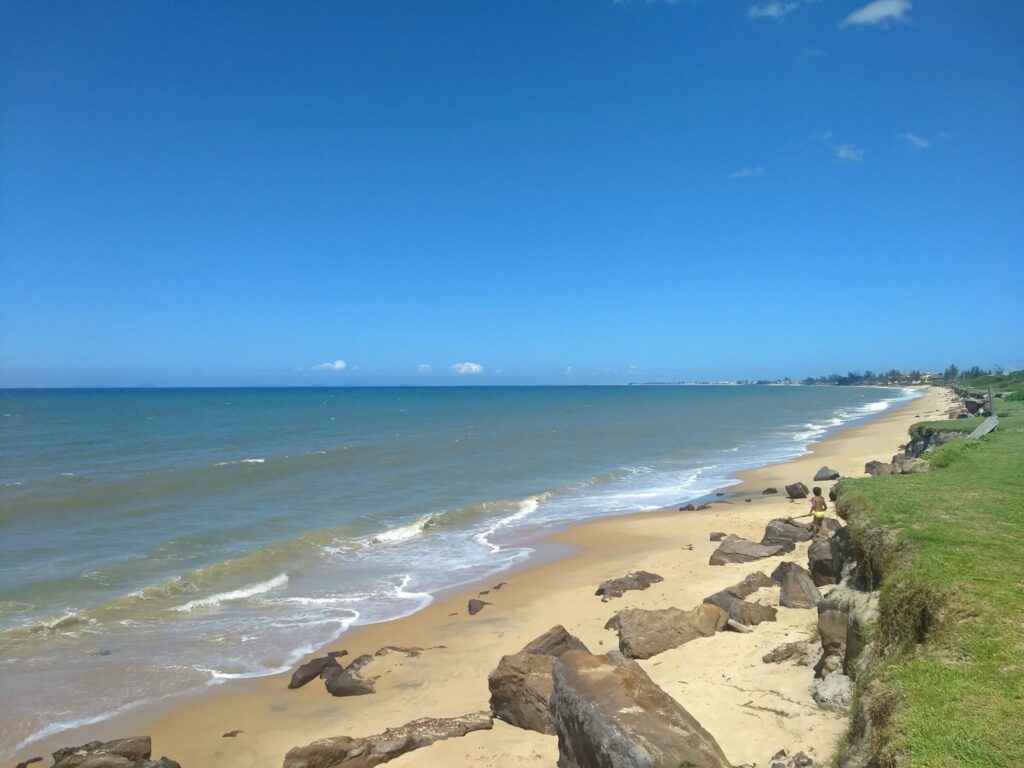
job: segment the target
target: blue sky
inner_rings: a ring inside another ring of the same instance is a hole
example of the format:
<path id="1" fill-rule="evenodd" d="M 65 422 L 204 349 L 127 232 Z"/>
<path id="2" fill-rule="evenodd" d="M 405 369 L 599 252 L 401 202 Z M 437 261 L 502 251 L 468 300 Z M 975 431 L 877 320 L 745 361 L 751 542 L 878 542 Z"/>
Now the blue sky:
<path id="1" fill-rule="evenodd" d="M 0 12 L 0 385 L 577 383 L 802 375 L 870 368 L 1024 364 L 1024 3 L 909 0 L 662 1 L 564 0 L 410 2 L 6 2 Z"/>

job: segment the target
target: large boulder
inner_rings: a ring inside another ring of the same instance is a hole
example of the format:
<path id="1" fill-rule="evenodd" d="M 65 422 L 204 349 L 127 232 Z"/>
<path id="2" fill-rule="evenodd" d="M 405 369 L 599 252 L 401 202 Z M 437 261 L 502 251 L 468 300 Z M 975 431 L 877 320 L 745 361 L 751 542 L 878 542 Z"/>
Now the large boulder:
<path id="1" fill-rule="evenodd" d="M 463 736 L 472 731 L 491 729 L 493 720 L 489 712 L 478 712 L 453 718 L 424 718 L 412 721 L 400 727 L 387 729 L 381 733 L 365 737 L 353 737 L 343 736 L 320 739 L 302 747 L 296 747 L 288 751 L 282 768 L 370 768 L 386 762 L 406 753 L 445 739 Z"/>
<path id="2" fill-rule="evenodd" d="M 761 543 L 765 545 L 782 545 L 788 547 L 788 551 L 792 551 L 796 543 L 808 541 L 812 538 L 812 532 L 808 526 L 797 522 L 789 518 L 778 518 L 771 520 L 767 525 Z"/>
<path id="3" fill-rule="evenodd" d="M 725 611 L 713 605 L 705 603 L 688 611 L 675 608 L 649 610 L 643 609 L 627 609 L 619 612 L 605 625 L 606 629 L 618 630 L 620 652 L 628 658 L 645 659 L 662 652 L 677 647 L 697 638 L 710 636 L 724 628 L 728 617 Z"/>
<path id="4" fill-rule="evenodd" d="M 723 539 L 716 550 L 710 555 L 709 565 L 724 565 L 730 563 L 748 562 L 784 553 L 788 550 L 785 545 L 777 544 L 759 544 L 731 535 Z"/>
<path id="5" fill-rule="evenodd" d="M 534 640 L 516 654 L 503 656 L 488 678 L 491 710 L 494 716 L 514 726 L 547 734 L 554 734 L 554 729 L 549 717 L 548 704 L 552 690 L 551 669 L 554 659 L 568 650 L 588 650 L 582 641 L 568 633 L 560 624 Z"/>
<path id="6" fill-rule="evenodd" d="M 662 582 L 664 578 L 659 575 L 641 570 L 629 573 L 624 576 L 604 581 L 597 588 L 595 595 L 602 596 L 603 602 L 615 597 L 621 597 L 625 591 L 634 590 L 645 590 L 652 584 Z"/>
<path id="7" fill-rule="evenodd" d="M 53 752 L 54 768 L 78 768 L 86 765 L 90 768 L 116 768 L 129 767 L 139 761 L 148 761 L 151 755 L 151 738 L 147 736 L 118 739 L 106 742 L 94 741 L 75 747 L 65 747 Z"/>
<path id="8" fill-rule="evenodd" d="M 833 559 L 833 548 L 831 539 L 825 538 L 816 538 L 808 549 L 808 566 L 814 584 L 818 587 L 837 583 L 837 575 Z"/>
<path id="9" fill-rule="evenodd" d="M 802 482 L 797 482 L 797 483 L 786 485 L 785 488 L 787 495 L 790 499 L 799 499 L 806 498 L 810 492 L 809 488 Z"/>
<path id="10" fill-rule="evenodd" d="M 710 603 L 721 606 L 722 601 L 731 598 L 744 599 L 760 589 L 773 586 L 773 580 L 763 572 L 759 571 L 747 575 L 743 580 L 712 595 L 704 598 L 704 602 Z"/>
<path id="11" fill-rule="evenodd" d="M 822 466 L 816 473 L 813 478 L 814 482 L 836 480 L 840 478 L 840 473 L 836 470 L 832 469 L 827 466 Z"/>
<path id="12" fill-rule="evenodd" d="M 892 468 L 891 464 L 882 462 L 877 460 L 873 460 L 866 463 L 865 468 L 865 473 L 872 476 L 892 475 Z"/>
<path id="13" fill-rule="evenodd" d="M 772 572 L 772 579 L 781 585 L 780 603 L 783 607 L 808 609 L 816 606 L 822 601 L 822 597 L 809 572 L 798 564 L 794 562 L 783 562 Z"/>
<path id="14" fill-rule="evenodd" d="M 558 737 L 560 768 L 663 768 L 682 766 L 690 768 L 730 768 L 730 763 L 713 737 L 677 702 L 658 687 L 637 664 L 614 652 L 599 657 L 580 651 L 568 651 L 556 661 L 553 668 L 554 688 L 551 700 L 551 713 Z"/>

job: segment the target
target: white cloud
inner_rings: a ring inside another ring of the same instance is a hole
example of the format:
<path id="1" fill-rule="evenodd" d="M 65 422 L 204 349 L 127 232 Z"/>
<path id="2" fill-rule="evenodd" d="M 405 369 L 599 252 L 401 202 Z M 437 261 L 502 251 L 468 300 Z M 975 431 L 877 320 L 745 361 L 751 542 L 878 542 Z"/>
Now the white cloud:
<path id="1" fill-rule="evenodd" d="M 850 13 L 840 25 L 842 27 L 853 25 L 874 25 L 892 20 L 902 21 L 905 15 L 911 8 L 911 0 L 875 0 L 869 4 Z"/>
<path id="2" fill-rule="evenodd" d="M 914 150 L 920 150 L 930 148 L 930 141 L 909 131 L 901 134 L 901 137 L 908 141 L 911 146 Z"/>
<path id="3" fill-rule="evenodd" d="M 473 375 L 482 374 L 484 370 L 483 366 L 474 362 L 463 362 L 459 363 L 456 363 L 451 366 L 451 370 L 460 375 Z"/>
<path id="4" fill-rule="evenodd" d="M 746 167 L 733 172 L 726 175 L 726 178 L 735 179 L 739 179 L 754 178 L 764 176 L 765 172 L 763 168 L 758 166 L 759 167 Z"/>
<path id="5" fill-rule="evenodd" d="M 425 363 L 419 365 L 417 369 L 419 374 L 426 374 L 432 372 L 432 365 Z"/>
<path id="6" fill-rule="evenodd" d="M 312 366 L 312 370 L 319 371 L 343 371 L 348 367 L 346 361 L 339 359 L 332 362 L 326 362 Z"/>
<path id="7" fill-rule="evenodd" d="M 838 145 L 835 149 L 836 157 L 841 160 L 847 162 L 858 162 L 864 158 L 865 151 L 851 143 Z"/>
<path id="8" fill-rule="evenodd" d="M 565 375 L 570 377 L 573 373 L 573 367 L 571 366 L 566 366 L 565 371 Z"/>
<path id="9" fill-rule="evenodd" d="M 753 18 L 768 18 L 779 19 L 794 11 L 800 6 L 795 2 L 780 2 L 776 1 L 763 4 L 750 6 L 748 10 L 748 17 Z"/>

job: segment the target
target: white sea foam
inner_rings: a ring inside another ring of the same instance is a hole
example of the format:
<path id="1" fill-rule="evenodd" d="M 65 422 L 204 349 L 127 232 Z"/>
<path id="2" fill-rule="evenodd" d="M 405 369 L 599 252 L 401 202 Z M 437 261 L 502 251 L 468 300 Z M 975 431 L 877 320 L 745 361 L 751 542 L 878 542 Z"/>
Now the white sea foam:
<path id="1" fill-rule="evenodd" d="M 263 464 L 266 460 L 263 458 L 248 458 L 234 461 L 229 461 L 217 462 L 211 466 L 228 466 L 242 464 Z"/>
<path id="2" fill-rule="evenodd" d="M 203 598 L 195 599 L 174 609 L 180 612 L 189 612 L 201 608 L 217 607 L 224 602 L 244 599 L 268 592 L 287 583 L 289 578 L 285 572 L 267 581 L 255 584 L 236 590 L 216 594 Z"/>
<path id="3" fill-rule="evenodd" d="M 515 512 L 498 520 L 484 531 L 476 534 L 472 537 L 474 541 L 486 547 L 494 554 L 501 551 L 502 547 L 490 541 L 489 537 L 502 528 L 510 526 L 537 511 L 541 503 L 551 497 L 551 493 L 545 493 L 537 496 L 530 497 L 520 502 Z"/>
<path id="4" fill-rule="evenodd" d="M 389 529 L 381 533 L 373 535 L 367 539 L 367 543 L 390 543 L 404 541 L 413 538 L 422 534 L 429 524 L 437 515 L 430 513 L 421 517 L 415 521 L 409 524 Z"/>

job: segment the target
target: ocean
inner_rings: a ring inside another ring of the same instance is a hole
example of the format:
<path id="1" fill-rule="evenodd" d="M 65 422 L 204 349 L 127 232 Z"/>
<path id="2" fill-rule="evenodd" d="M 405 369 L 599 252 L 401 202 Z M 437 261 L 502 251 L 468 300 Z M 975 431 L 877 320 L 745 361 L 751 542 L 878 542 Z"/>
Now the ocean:
<path id="1" fill-rule="evenodd" d="M 235 679 L 288 670 L 303 655 L 340 637 L 349 627 L 405 616 L 428 605 L 439 591 L 498 574 L 529 559 L 545 535 L 578 521 L 687 503 L 730 485 L 737 471 L 791 458 L 833 430 L 869 418 L 916 393 L 884 388 L 776 386 L 633 386 L 625 387 L 526 387 L 0 390 L 0 681 L 5 711 L 0 727 L 0 759 L 41 738 L 161 699 Z"/>

